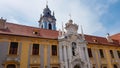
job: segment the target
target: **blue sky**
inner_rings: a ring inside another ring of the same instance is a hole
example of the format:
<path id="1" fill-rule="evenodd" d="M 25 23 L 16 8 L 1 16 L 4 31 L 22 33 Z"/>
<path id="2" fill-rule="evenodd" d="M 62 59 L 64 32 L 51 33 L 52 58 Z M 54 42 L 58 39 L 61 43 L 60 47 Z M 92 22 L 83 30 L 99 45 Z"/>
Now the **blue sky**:
<path id="1" fill-rule="evenodd" d="M 85 34 L 90 34 L 100 36 L 106 36 L 106 33 L 110 33 L 111 35 L 116 33 L 120 33 L 120 0 L 48 0 L 48 5 L 52 12 L 54 11 L 55 12 L 55 16 L 57 20 L 56 22 L 57 24 L 57 29 L 61 29 L 62 25 L 61 27 L 62 21 L 65 24 L 70 19 L 69 14 L 71 14 L 71 17 L 74 22 L 75 23 L 79 25 L 79 26 L 82 25 Z M 26 25 L 37 27 L 38 27 L 38 22 L 40 15 L 41 13 L 42 15 L 43 10 L 46 6 L 46 0 L 0 0 L 0 17 L 7 19 L 7 21 L 14 23 Z M 80 33 L 80 26 L 78 32 Z"/>

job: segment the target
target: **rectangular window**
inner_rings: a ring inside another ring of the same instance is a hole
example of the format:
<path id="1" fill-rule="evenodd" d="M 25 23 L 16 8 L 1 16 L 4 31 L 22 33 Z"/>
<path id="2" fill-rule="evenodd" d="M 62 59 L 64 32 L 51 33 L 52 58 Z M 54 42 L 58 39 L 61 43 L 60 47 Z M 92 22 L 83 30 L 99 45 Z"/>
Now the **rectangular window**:
<path id="1" fill-rule="evenodd" d="M 118 56 L 120 59 L 120 51 L 117 51 Z"/>
<path id="2" fill-rule="evenodd" d="M 32 55 L 39 55 L 39 44 L 33 44 L 32 51 Z"/>
<path id="3" fill-rule="evenodd" d="M 104 54 L 102 49 L 99 49 L 100 54 L 101 58 L 104 58 Z"/>
<path id="4" fill-rule="evenodd" d="M 57 56 L 57 46 L 56 45 L 52 45 L 52 56 Z"/>
<path id="5" fill-rule="evenodd" d="M 88 48 L 88 53 L 89 57 L 93 57 L 92 54 L 91 48 Z"/>
<path id="6" fill-rule="evenodd" d="M 18 42 L 11 42 L 10 45 L 9 54 L 17 54 L 18 48 Z"/>
<path id="7" fill-rule="evenodd" d="M 113 59 L 114 57 L 114 55 L 112 50 L 110 50 L 110 54 Z"/>

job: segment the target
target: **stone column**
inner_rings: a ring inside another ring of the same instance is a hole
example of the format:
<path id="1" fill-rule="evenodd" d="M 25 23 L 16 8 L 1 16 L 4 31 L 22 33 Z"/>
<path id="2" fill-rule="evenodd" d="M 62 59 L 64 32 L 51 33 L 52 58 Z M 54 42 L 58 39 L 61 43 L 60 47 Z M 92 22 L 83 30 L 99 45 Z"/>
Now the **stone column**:
<path id="1" fill-rule="evenodd" d="M 88 67 L 86 68 L 91 68 L 90 61 L 88 54 L 87 47 L 85 47 L 85 53 L 86 59 L 88 63 L 87 62 Z"/>
<path id="2" fill-rule="evenodd" d="M 68 68 L 67 57 L 66 48 L 65 44 L 63 47 L 64 51 L 63 54 L 64 52 L 64 60 L 65 68 Z"/>
<path id="3" fill-rule="evenodd" d="M 115 59 L 115 60 L 117 64 L 118 62 L 117 67 L 120 68 L 120 64 L 119 57 L 117 53 L 117 50 L 114 51 Z"/>
<path id="4" fill-rule="evenodd" d="M 60 60 L 59 58 L 60 62 L 60 68 L 64 68 L 63 65 L 63 57 L 64 59 L 63 54 L 64 53 L 63 50 L 62 46 L 63 45 L 59 44 L 59 52 Z"/>
<path id="5" fill-rule="evenodd" d="M 69 68 L 72 68 L 72 63 L 71 65 L 72 57 L 72 52 L 71 45 L 69 45 L 67 50 L 69 51 L 67 51 L 68 55 L 69 63 L 68 61 L 69 65 Z"/>
<path id="6" fill-rule="evenodd" d="M 82 57 L 82 54 L 80 44 L 78 47 L 78 50 L 80 58 Z"/>

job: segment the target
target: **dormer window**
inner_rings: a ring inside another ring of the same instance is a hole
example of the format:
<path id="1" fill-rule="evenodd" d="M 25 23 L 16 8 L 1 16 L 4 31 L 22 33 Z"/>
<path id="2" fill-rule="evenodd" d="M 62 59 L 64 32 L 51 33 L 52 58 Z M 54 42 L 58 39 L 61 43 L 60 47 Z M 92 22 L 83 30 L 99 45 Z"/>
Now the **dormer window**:
<path id="1" fill-rule="evenodd" d="M 95 39 L 92 41 L 97 42 L 99 42 Z"/>
<path id="2" fill-rule="evenodd" d="M 37 35 L 39 33 L 37 32 L 33 32 L 33 34 Z"/>
<path id="3" fill-rule="evenodd" d="M 35 35 L 39 35 L 39 30 L 33 30 L 33 34 Z"/>
<path id="4" fill-rule="evenodd" d="M 95 38 L 92 38 L 93 42 L 97 43 L 99 41 Z"/>

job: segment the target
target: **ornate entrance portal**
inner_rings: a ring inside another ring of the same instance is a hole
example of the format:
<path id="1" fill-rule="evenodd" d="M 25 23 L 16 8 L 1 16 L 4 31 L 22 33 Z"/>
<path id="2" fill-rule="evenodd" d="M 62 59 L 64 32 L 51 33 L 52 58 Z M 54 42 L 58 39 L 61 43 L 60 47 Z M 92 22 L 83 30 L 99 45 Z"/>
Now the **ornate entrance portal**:
<path id="1" fill-rule="evenodd" d="M 74 68 L 82 68 L 78 65 L 75 65 Z"/>
<path id="2" fill-rule="evenodd" d="M 89 57 L 88 58 L 87 44 L 84 38 L 84 34 L 81 32 L 83 34 L 79 35 L 77 31 L 78 31 L 78 25 L 74 23 L 73 22 L 71 19 L 66 24 L 65 30 L 66 28 L 66 32 L 63 31 L 62 33 L 60 30 L 59 34 L 59 38 L 58 36 L 59 42 L 59 47 L 60 61 L 61 65 L 60 63 L 60 68 L 90 68 Z"/>

